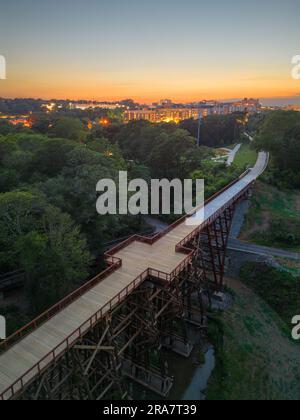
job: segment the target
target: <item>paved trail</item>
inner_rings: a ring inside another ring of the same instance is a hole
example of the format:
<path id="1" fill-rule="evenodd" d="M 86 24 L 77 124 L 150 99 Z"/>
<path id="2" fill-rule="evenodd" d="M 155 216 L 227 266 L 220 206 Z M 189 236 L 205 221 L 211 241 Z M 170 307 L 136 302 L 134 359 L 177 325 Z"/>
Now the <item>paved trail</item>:
<path id="1" fill-rule="evenodd" d="M 235 146 L 235 147 L 230 153 L 228 157 L 227 164 L 227 166 L 231 166 L 233 163 L 235 159 L 236 155 L 240 149 L 242 145 L 243 144 L 239 144 Z"/>
<path id="2" fill-rule="evenodd" d="M 228 245 L 228 249 L 233 250 L 241 251 L 243 252 L 255 254 L 263 256 L 276 256 L 289 259 L 292 259 L 300 261 L 300 253 L 285 250 L 276 248 L 272 248 L 241 241 L 236 239 L 231 238 Z"/>

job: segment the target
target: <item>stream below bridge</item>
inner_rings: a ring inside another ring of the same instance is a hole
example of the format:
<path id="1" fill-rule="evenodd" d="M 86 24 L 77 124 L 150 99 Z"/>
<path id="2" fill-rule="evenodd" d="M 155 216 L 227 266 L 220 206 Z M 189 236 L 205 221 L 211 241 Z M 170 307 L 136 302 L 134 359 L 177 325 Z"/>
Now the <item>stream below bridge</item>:
<path id="1" fill-rule="evenodd" d="M 164 353 L 164 358 L 168 364 L 168 372 L 169 376 L 174 377 L 174 384 L 169 395 L 165 400 L 168 401 L 174 401 L 178 400 L 185 401 L 200 401 L 206 399 L 205 391 L 216 364 L 215 355 L 215 351 L 212 345 L 206 341 L 196 327 L 189 327 L 189 336 L 193 338 L 194 348 L 189 358 L 178 355 L 174 352 L 162 350 Z M 161 397 L 141 386 L 131 382 L 130 385 L 130 392 L 134 400 L 164 400 Z"/>

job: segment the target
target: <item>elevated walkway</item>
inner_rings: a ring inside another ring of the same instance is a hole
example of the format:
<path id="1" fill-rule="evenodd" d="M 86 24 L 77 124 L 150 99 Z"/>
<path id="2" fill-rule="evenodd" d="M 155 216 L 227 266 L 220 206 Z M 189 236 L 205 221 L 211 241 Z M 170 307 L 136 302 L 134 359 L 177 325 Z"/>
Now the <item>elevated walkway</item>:
<path id="1" fill-rule="evenodd" d="M 171 226 L 164 232 L 151 239 L 135 236 L 118 246 L 107 254 L 106 258 L 109 265 L 108 269 L 69 296 L 4 342 L 2 346 L 6 351 L 0 355 L 0 399 L 5 400 L 13 397 L 54 361 L 70 348 L 109 312 L 123 301 L 132 291 L 138 287 L 150 276 L 158 278 L 164 281 L 172 281 L 190 262 L 192 257 L 191 253 L 187 253 L 183 246 L 205 227 L 211 224 L 228 207 L 240 198 L 251 186 L 255 180 L 265 169 L 268 162 L 268 154 L 261 152 L 255 167 L 206 202 L 204 212 L 204 221 L 197 223 L 199 213 L 182 219 Z M 194 217 L 194 225 L 187 225 L 185 220 Z"/>

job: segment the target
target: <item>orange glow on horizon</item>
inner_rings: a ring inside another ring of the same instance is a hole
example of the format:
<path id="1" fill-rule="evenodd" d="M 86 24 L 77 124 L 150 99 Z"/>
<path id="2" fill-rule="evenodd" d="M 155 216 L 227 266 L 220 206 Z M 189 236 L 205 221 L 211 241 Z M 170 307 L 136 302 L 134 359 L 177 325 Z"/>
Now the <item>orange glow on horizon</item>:
<path id="1" fill-rule="evenodd" d="M 298 96 L 300 91 L 300 83 L 290 78 L 290 68 L 283 68 L 276 75 L 267 69 L 257 72 L 230 71 L 218 73 L 215 71 L 189 75 L 175 72 L 168 77 L 165 73 L 154 74 L 146 72 L 129 75 L 124 74 L 124 79 L 129 78 L 126 82 L 122 81 L 120 75 L 112 76 L 93 74 L 76 74 L 65 71 L 56 75 L 55 79 L 48 73 L 38 74 L 33 73 L 22 76 L 13 71 L 7 80 L 0 81 L 1 97 L 27 97 L 49 99 L 111 101 L 119 101 L 126 98 L 130 98 L 141 103 L 150 103 L 159 101 L 163 97 L 170 97 L 175 102 L 190 102 L 205 99 L 223 100 L 248 97 L 263 98 Z"/>

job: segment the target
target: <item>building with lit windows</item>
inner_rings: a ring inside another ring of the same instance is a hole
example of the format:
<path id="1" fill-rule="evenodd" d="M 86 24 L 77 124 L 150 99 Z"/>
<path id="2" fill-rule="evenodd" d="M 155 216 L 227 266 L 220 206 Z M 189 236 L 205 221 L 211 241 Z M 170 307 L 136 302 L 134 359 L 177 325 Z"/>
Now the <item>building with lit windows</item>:
<path id="1" fill-rule="evenodd" d="M 124 108 L 124 105 L 122 105 L 118 103 L 101 103 L 91 102 L 89 103 L 70 103 L 70 109 L 86 110 L 93 109 L 97 109 L 114 110 L 120 108 Z"/>
<path id="2" fill-rule="evenodd" d="M 203 116 L 207 116 L 207 110 L 203 108 L 204 109 L 186 108 L 162 108 L 152 110 L 148 109 L 136 110 L 129 110 L 125 111 L 124 116 L 125 122 L 136 120 L 146 120 L 154 123 L 167 122 L 175 122 L 177 123 L 184 120 L 193 118 L 198 120 L 200 112 Z"/>
<path id="3" fill-rule="evenodd" d="M 159 105 L 154 108 L 150 108 L 130 110 L 126 110 L 124 113 L 125 122 L 136 120 L 146 120 L 153 123 L 168 122 L 179 122 L 188 119 L 198 119 L 200 114 L 204 117 L 211 115 L 226 115 L 238 112 L 256 113 L 261 109 L 261 105 L 258 99 L 247 99 L 235 102 L 214 102 L 212 101 L 208 102 L 204 101 L 198 104 L 194 104 L 184 107 L 162 107 L 162 103 L 166 103 L 168 100 L 161 101 Z"/>

